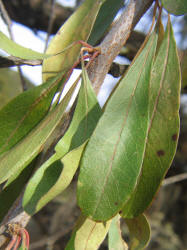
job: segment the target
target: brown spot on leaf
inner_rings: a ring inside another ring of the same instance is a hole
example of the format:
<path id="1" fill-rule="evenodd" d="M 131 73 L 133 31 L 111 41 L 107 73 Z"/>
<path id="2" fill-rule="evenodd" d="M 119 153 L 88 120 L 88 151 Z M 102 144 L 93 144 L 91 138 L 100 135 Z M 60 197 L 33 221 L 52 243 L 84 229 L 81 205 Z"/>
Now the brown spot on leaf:
<path id="1" fill-rule="evenodd" d="M 118 202 L 113 203 L 117 206 L 118 204 Z"/>
<path id="2" fill-rule="evenodd" d="M 122 214 L 122 210 L 118 212 L 120 213 L 118 214 Z"/>
<path id="3" fill-rule="evenodd" d="M 177 134 L 173 134 L 175 135 L 172 135 L 172 140 L 175 141 L 177 140 Z"/>
<path id="4" fill-rule="evenodd" d="M 159 150 L 158 152 L 157 150 L 157 155 L 160 157 L 165 155 L 165 154 L 164 150 Z"/>

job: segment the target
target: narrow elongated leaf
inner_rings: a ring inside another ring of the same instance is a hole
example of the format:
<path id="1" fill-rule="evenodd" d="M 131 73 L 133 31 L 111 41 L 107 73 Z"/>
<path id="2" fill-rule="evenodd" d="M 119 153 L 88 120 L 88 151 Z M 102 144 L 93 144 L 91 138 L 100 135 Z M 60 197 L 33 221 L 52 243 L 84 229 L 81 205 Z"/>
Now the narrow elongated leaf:
<path id="1" fill-rule="evenodd" d="M 176 151 L 177 141 L 179 130 L 179 108 L 180 86 L 180 72 L 176 46 L 171 25 L 169 20 L 165 35 L 156 57 L 151 74 L 150 94 L 149 123 L 148 138 L 147 138 L 145 154 L 143 161 L 142 171 L 136 188 L 131 198 L 123 208 L 123 216 L 126 217 L 131 218 L 138 215 L 144 211 L 151 202 L 163 179 L 167 171 L 170 166 Z"/>
<path id="2" fill-rule="evenodd" d="M 185 0 L 161 0 L 163 7 L 170 13 L 176 15 L 182 15 L 187 13 L 187 1 Z"/>
<path id="3" fill-rule="evenodd" d="M 76 107 L 71 124 L 64 136 L 58 143 L 55 148 L 56 152 L 61 154 L 61 158 L 66 153 L 71 150 L 83 144 L 91 135 L 98 121 L 102 114 L 102 112 L 93 89 L 90 81 L 87 74 L 86 70 L 83 67 L 82 76 L 83 80 L 82 81 L 80 89 L 77 103 Z"/>
<path id="4" fill-rule="evenodd" d="M 22 173 L 13 181 L 8 185 L 4 186 L 0 193 L 0 202 L 1 206 L 0 213 L 0 223 L 4 217 L 15 201 L 23 190 L 23 189 L 27 182 L 29 178 L 32 173 L 35 166 L 35 159 L 29 164 L 28 168 L 24 169 Z"/>
<path id="5" fill-rule="evenodd" d="M 79 163 L 85 144 L 67 154 L 60 160 L 58 153 L 53 156 L 45 163 L 41 166 L 34 176 L 30 180 L 25 192 L 23 200 L 23 207 L 26 212 L 31 215 L 35 213 L 41 209 L 45 205 L 55 197 L 67 188 L 71 182 L 74 175 L 79 165 Z"/>
<path id="6" fill-rule="evenodd" d="M 24 47 L 16 43 L 10 39 L 4 34 L 0 31 L 0 49 L 1 49 L 5 51 L 10 55 L 20 58 L 30 60 L 35 60 L 39 59 L 44 60 L 42 59 L 47 58 L 51 55 L 48 54 L 40 53 Z"/>
<path id="7" fill-rule="evenodd" d="M 96 17 L 100 7 L 103 0 L 85 0 L 84 2 L 74 13 L 65 23 L 60 29 L 52 40 L 46 52 L 48 54 L 59 54 L 55 56 L 47 59 L 43 61 L 43 69 L 42 67 L 43 74 L 43 80 L 46 81 L 46 79 L 55 75 L 59 72 L 64 69 L 71 68 L 75 62 L 78 58 L 80 52 L 81 44 L 75 44 L 72 46 L 71 45 L 75 42 L 80 40 L 87 41 Z M 70 46 L 72 47 L 70 48 L 66 50 L 67 47 Z"/>
<path id="8" fill-rule="evenodd" d="M 119 212 L 120 209 L 127 200 L 135 187 L 140 170 L 144 154 L 145 142 L 147 137 L 148 121 L 148 98 L 150 75 L 151 68 L 156 46 L 157 39 L 157 35 L 155 32 L 149 39 L 142 51 L 133 63 L 125 77 L 124 76 L 113 94 L 106 107 L 104 114 L 100 119 L 96 128 L 87 146 L 81 162 L 81 166 L 78 184 L 78 203 L 85 215 L 96 221 L 106 221 Z"/>
<path id="9" fill-rule="evenodd" d="M 61 81 L 61 76 L 57 76 L 54 78 L 49 80 L 44 84 L 24 92 L 17 96 L 0 110 L 0 154 L 8 150 L 24 137 L 28 132 L 36 126 L 41 119 L 45 116 L 49 109 L 50 104 L 57 89 L 58 85 L 62 85 L 63 81 Z"/>
<path id="10" fill-rule="evenodd" d="M 35 174 L 30 181 L 26 189 L 23 200 L 23 206 L 27 213 L 32 214 L 36 212 L 48 202 L 54 198 L 58 194 L 65 190 L 70 183 L 78 167 L 80 158 L 84 149 L 87 140 L 90 136 L 96 126 L 97 122 L 101 115 L 101 109 L 99 105 L 96 97 L 89 80 L 86 72 L 83 67 L 83 79 L 79 93 L 78 97 L 77 104 L 71 124 L 64 136 L 58 143 L 55 148 L 56 152 L 49 160 L 45 162 Z"/>
<path id="11" fill-rule="evenodd" d="M 113 0 L 106 0 L 103 4 L 100 9 L 94 25 L 92 31 L 88 40 L 88 43 L 94 45 L 101 39 L 104 34 L 111 24 L 113 20 L 120 8 L 122 8 L 124 5 L 124 0 L 117 0 L 119 1 Z"/>
<path id="12" fill-rule="evenodd" d="M 121 216 L 117 215 L 112 220 L 109 231 L 108 236 L 108 244 L 109 250 L 128 250 L 128 246 L 127 245 L 124 241 L 121 234 L 120 225 L 120 217 Z"/>
<path id="13" fill-rule="evenodd" d="M 107 233 L 108 232 L 111 221 L 109 221 L 105 223 L 98 223 L 87 218 L 82 215 L 81 215 L 78 221 L 74 231 L 70 240 L 68 244 L 65 249 L 66 250 L 97 250 L 105 238 Z"/>
<path id="14" fill-rule="evenodd" d="M 141 250 L 145 248 L 148 244 L 150 239 L 150 233 L 151 233 L 149 224 L 144 214 L 139 215 L 139 216 L 132 219 L 125 219 L 125 221 L 128 227 L 130 234 L 130 249 L 133 250 Z"/>
<path id="15" fill-rule="evenodd" d="M 43 145 L 47 139 L 51 134 L 56 127 L 63 116 L 63 114 L 68 104 L 76 86 L 77 86 L 77 82 L 75 82 L 70 89 L 60 104 L 47 115 L 26 137 L 7 152 L 4 153 L 0 158 L 0 183 L 5 181 L 12 176 L 13 177 L 18 175 L 32 160 L 41 150 Z"/>
<path id="16" fill-rule="evenodd" d="M 23 92 L 22 87 L 20 81 L 20 77 L 19 73 L 12 70 L 8 68 L 0 68 L 0 109 L 7 104 L 10 100 L 14 98 L 21 93 Z M 24 78 L 26 82 L 27 87 L 30 88 L 35 86 L 30 82 L 27 80 L 29 79 Z"/>

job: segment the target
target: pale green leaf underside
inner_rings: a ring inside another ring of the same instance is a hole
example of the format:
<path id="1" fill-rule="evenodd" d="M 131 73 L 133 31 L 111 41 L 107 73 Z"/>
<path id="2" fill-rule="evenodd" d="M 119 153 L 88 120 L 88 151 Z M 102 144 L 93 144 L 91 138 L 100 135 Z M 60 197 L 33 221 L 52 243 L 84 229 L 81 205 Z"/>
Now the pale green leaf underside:
<path id="1" fill-rule="evenodd" d="M 98 250 L 99 247 L 101 243 L 102 243 L 108 232 L 111 221 L 109 221 L 105 223 L 98 223 L 87 218 L 82 215 L 81 215 L 73 232 L 71 238 L 66 247 L 65 250 Z"/>
<path id="2" fill-rule="evenodd" d="M 28 48 L 26 48 L 16 43 L 10 39 L 4 34 L 0 31 L 0 49 L 4 50 L 6 52 L 10 55 L 23 59 L 30 60 L 42 60 L 51 56 L 51 55 L 37 52 L 32 50 Z"/>

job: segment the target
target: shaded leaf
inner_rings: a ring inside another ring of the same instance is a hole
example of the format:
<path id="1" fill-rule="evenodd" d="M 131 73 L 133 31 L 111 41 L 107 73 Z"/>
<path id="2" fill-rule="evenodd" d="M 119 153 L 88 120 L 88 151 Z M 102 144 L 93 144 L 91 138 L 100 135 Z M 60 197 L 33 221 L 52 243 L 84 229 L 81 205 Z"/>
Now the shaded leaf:
<path id="1" fill-rule="evenodd" d="M 111 221 L 109 221 L 105 223 L 101 223 L 95 222 L 81 215 L 78 221 L 74 231 L 71 238 L 66 247 L 65 250 L 97 250 L 105 238 L 107 233 L 108 232 Z"/>
<path id="2" fill-rule="evenodd" d="M 149 39 L 147 43 L 128 71 L 125 77 L 122 78 L 120 83 L 107 104 L 106 108 L 86 148 L 81 162 L 81 166 L 78 184 L 78 203 L 83 213 L 92 219 L 98 221 L 105 221 L 109 219 L 120 211 L 120 209 L 127 200 L 135 187 L 137 178 L 138 178 L 143 158 L 148 126 L 148 100 L 150 73 L 152 62 L 155 51 L 157 39 L 156 32 Z"/>
<path id="3" fill-rule="evenodd" d="M 57 91 L 58 85 L 61 85 L 63 83 L 62 76 L 57 76 L 54 78 L 49 80 L 45 83 L 41 85 L 34 88 L 28 90 L 22 93 L 13 99 L 6 105 L 0 110 L 0 121 L 1 119 L 0 128 L 0 152 L 1 154 L 9 149 L 17 143 L 30 131 L 35 127 L 38 123 L 47 113 L 52 100 L 55 93 Z"/>
<path id="4" fill-rule="evenodd" d="M 96 97 L 89 80 L 86 72 L 83 67 L 83 79 L 79 93 L 76 107 L 72 121 L 69 128 L 62 139 L 58 143 L 55 148 L 56 153 L 46 161 L 34 175 L 30 181 L 26 189 L 23 200 L 23 206 L 27 213 L 32 214 L 36 212 L 48 202 L 60 193 L 65 190 L 70 183 L 78 167 L 80 158 L 85 147 L 85 143 L 90 136 L 96 126 L 97 122 L 101 115 L 101 108 L 100 108 Z"/>
<path id="5" fill-rule="evenodd" d="M 128 250 L 128 246 L 127 245 L 122 238 L 120 226 L 120 217 L 121 216 L 117 215 L 112 220 L 109 231 L 108 236 L 108 244 L 109 250 Z"/>
<path id="6" fill-rule="evenodd" d="M 94 25 L 92 31 L 88 40 L 88 43 L 94 45 L 100 40 L 114 19 L 116 15 L 120 8 L 122 8 L 124 5 L 124 0 L 117 0 L 119 1 L 113 0 L 106 0 L 101 7 L 99 11 Z"/>
<path id="7" fill-rule="evenodd" d="M 171 25 L 169 20 L 165 35 L 155 60 L 151 74 L 150 90 L 149 121 L 149 127 L 144 159 L 143 160 L 142 171 L 135 190 L 130 199 L 125 205 L 123 209 L 123 216 L 126 217 L 131 218 L 140 214 L 146 209 L 151 202 L 161 183 L 167 171 L 170 166 L 176 151 L 177 142 L 179 131 L 179 109 L 180 87 L 180 73 L 178 57 L 175 42 Z"/>
<path id="8" fill-rule="evenodd" d="M 47 115 L 27 136 L 7 152 L 4 153 L 0 158 L 0 183 L 5 182 L 8 178 L 16 176 L 29 164 L 42 149 L 43 145 L 56 127 L 63 116 L 63 114 L 70 100 L 76 86 L 77 86 L 77 82 L 75 82 L 70 89 L 60 104 Z"/>
<path id="9" fill-rule="evenodd" d="M 48 58 L 51 55 L 45 55 L 47 54 L 37 52 L 30 49 L 24 47 L 16 43 L 10 39 L 4 34 L 0 31 L 0 49 L 4 50 L 5 51 L 10 55 L 20 58 L 24 59 L 33 60 Z"/>
<path id="10" fill-rule="evenodd" d="M 47 59 L 43 61 L 43 69 L 42 67 L 43 75 L 43 80 L 46 81 L 46 79 L 55 75 L 59 72 L 64 69 L 71 68 L 75 62 L 78 58 L 80 51 L 81 45 L 72 43 L 82 40 L 87 41 L 92 28 L 96 17 L 102 2 L 102 0 L 86 0 L 72 15 L 63 25 L 52 40 L 46 52 L 48 54 L 58 54 L 55 56 Z"/>
<path id="11" fill-rule="evenodd" d="M 182 82 L 182 86 L 183 88 L 187 86 L 187 49 L 182 51 L 181 50 L 177 51 L 179 52 L 180 61 L 181 69 Z"/>
<path id="12" fill-rule="evenodd" d="M 55 197 L 67 188 L 71 182 L 76 171 L 79 165 L 79 163 L 85 144 L 76 149 L 71 151 L 65 155 L 62 159 L 59 159 L 59 155 L 56 154 L 50 158 L 47 162 L 43 164 L 31 179 L 28 184 L 23 198 L 23 207 L 25 211 L 29 214 L 33 214 L 40 210 L 40 209 Z"/>
<path id="13" fill-rule="evenodd" d="M 163 7 L 170 13 L 176 15 L 182 15 L 187 13 L 187 1 L 185 0 L 161 0 Z"/>
<path id="14" fill-rule="evenodd" d="M 149 224 L 144 214 L 139 215 L 139 216 L 132 219 L 125 219 L 125 221 L 128 227 L 130 234 L 130 250 L 141 250 L 145 248 L 148 244 L 150 239 L 150 235 L 151 233 Z"/>
<path id="15" fill-rule="evenodd" d="M 60 152 L 61 156 L 62 156 L 69 151 L 83 144 L 91 135 L 98 121 L 102 114 L 102 112 L 93 89 L 90 81 L 87 74 L 86 70 L 83 68 L 82 75 L 83 80 L 82 81 L 78 97 L 76 108 L 73 117 L 72 121 L 67 131 L 64 136 L 58 143 L 55 148 L 56 152 Z"/>
<path id="16" fill-rule="evenodd" d="M 6 185 L 0 193 L 0 202 L 1 206 L 0 213 L 0 221 L 2 221 L 2 220 L 15 201 L 23 190 L 23 189 L 27 182 L 35 166 L 35 160 L 33 160 L 28 167 L 29 168 L 24 169 L 22 173 L 13 181 L 9 184 L 11 185 Z"/>

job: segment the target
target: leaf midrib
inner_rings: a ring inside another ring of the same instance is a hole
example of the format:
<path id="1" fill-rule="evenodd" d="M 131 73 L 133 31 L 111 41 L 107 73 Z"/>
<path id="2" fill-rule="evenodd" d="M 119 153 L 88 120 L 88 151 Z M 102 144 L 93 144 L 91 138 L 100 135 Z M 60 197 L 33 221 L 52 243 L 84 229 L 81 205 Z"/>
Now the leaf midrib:
<path id="1" fill-rule="evenodd" d="M 146 60 L 149 54 L 149 52 L 152 46 L 153 41 L 152 39 L 152 43 L 151 43 L 148 51 L 145 57 L 144 64 L 143 62 L 142 67 L 139 76 L 137 80 L 137 82 L 133 90 L 133 93 L 131 95 L 131 99 L 129 100 L 129 104 L 127 108 L 126 115 L 125 113 L 124 121 L 120 130 L 119 135 L 117 139 L 111 159 L 111 163 L 109 167 L 109 169 L 104 182 L 100 197 L 97 200 L 97 202 L 95 208 L 93 212 L 93 216 L 94 216 L 98 208 L 99 203 L 100 203 L 105 190 L 105 188 L 108 182 L 110 176 L 111 170 L 112 172 L 113 163 L 115 156 L 122 132 L 125 126 L 128 116 L 129 111 L 133 100 L 134 95 L 138 85 L 139 80 L 145 64 L 146 62 Z"/>

